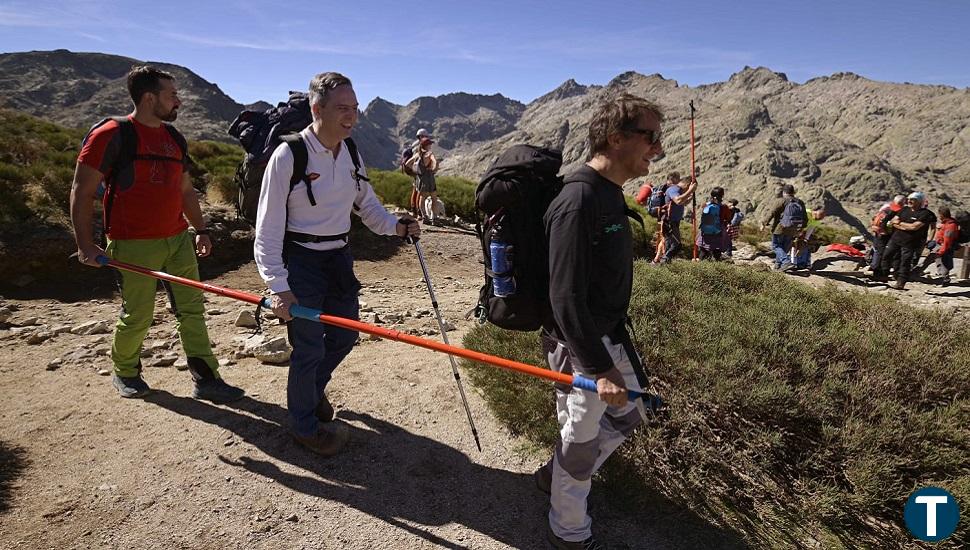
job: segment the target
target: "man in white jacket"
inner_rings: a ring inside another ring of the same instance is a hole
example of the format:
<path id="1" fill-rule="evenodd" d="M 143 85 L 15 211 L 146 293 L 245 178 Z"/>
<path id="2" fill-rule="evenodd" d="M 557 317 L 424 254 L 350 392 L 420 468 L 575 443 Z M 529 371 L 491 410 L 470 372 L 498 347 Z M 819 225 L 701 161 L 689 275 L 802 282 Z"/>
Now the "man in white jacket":
<path id="1" fill-rule="evenodd" d="M 292 317 L 288 310 L 293 303 L 320 310 L 327 314 L 358 320 L 358 294 L 360 284 L 353 272 L 353 261 L 347 243 L 351 212 L 357 214 L 368 228 L 377 234 L 418 237 L 419 225 L 409 217 L 398 218 L 386 211 L 372 189 L 350 136 L 358 115 L 358 103 L 350 80 L 341 74 L 329 72 L 317 75 L 310 83 L 309 93 L 313 123 L 299 134 L 300 139 L 282 143 L 274 152 L 267 165 L 259 197 L 254 254 L 260 274 L 270 289 L 274 314 L 287 323 L 288 337 L 292 347 L 287 392 L 287 403 L 294 440 L 313 451 L 325 456 L 336 455 L 348 439 L 346 428 L 333 422 L 334 411 L 325 394 L 325 389 L 335 369 L 352 348 L 358 336 L 357 332 Z M 306 165 L 305 174 L 294 174 L 294 166 Z"/>

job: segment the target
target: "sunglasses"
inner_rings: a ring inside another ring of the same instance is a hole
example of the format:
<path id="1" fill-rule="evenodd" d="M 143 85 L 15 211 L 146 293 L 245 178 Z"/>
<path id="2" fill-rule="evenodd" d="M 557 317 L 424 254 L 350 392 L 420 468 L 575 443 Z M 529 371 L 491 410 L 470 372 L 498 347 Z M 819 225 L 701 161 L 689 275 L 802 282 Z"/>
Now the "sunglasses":
<path id="1" fill-rule="evenodd" d="M 649 144 L 654 145 L 660 142 L 661 134 L 661 130 L 654 130 L 638 128 L 624 128 L 622 131 L 629 133 L 644 135 Z"/>

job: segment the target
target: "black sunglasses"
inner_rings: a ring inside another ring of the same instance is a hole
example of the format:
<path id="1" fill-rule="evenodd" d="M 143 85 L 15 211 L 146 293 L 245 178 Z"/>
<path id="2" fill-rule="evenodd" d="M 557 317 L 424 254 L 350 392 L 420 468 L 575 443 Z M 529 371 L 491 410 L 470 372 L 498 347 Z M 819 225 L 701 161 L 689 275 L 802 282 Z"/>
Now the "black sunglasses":
<path id="1" fill-rule="evenodd" d="M 638 128 L 624 128 L 622 131 L 629 133 L 639 134 L 645 136 L 648 142 L 652 145 L 656 144 L 660 141 L 661 135 L 661 130 L 654 130 Z"/>

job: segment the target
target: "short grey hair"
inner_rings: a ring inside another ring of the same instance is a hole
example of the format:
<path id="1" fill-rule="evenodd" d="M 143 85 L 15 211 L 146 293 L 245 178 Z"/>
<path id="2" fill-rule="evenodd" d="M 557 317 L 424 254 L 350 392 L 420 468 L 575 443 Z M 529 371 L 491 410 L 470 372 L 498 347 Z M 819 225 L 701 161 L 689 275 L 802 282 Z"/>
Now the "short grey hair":
<path id="1" fill-rule="evenodd" d="M 317 75 L 310 81 L 309 88 L 309 98 L 311 105 L 316 104 L 322 107 L 326 105 L 330 91 L 341 85 L 352 85 L 350 79 L 340 73 L 334 72 L 325 72 Z"/>

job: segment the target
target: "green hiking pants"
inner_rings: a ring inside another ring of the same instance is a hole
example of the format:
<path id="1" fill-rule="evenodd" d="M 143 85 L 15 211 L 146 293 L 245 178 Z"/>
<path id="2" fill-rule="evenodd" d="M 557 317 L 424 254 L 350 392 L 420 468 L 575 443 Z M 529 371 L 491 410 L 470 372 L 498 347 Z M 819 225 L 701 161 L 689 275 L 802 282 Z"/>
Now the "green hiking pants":
<path id="1" fill-rule="evenodd" d="M 157 280 L 148 276 L 121 270 L 122 312 L 116 325 L 111 355 L 115 374 L 120 377 L 134 377 L 139 375 L 141 346 L 153 321 Z M 113 259 L 194 280 L 200 280 L 193 239 L 186 230 L 170 238 L 119 240 L 109 241 L 106 250 L 107 255 Z M 218 362 L 213 353 L 204 318 L 204 298 L 201 290 L 176 284 L 167 285 L 176 318 L 176 327 L 193 376 L 196 380 L 218 378 Z"/>

